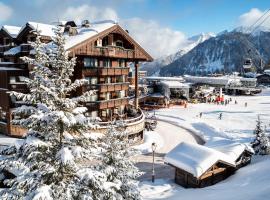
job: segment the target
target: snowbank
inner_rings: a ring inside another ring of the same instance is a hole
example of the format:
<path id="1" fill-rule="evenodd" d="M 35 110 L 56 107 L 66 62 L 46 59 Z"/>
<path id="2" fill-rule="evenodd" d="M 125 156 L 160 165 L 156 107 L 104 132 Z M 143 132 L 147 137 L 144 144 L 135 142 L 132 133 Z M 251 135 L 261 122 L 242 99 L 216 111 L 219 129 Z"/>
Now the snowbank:
<path id="1" fill-rule="evenodd" d="M 144 154 L 152 152 L 152 147 L 151 149 L 152 143 L 156 143 L 157 147 L 156 151 L 162 148 L 164 144 L 163 138 L 157 133 L 154 131 L 146 131 L 144 135 L 144 143 L 133 147 L 138 150 Z"/>

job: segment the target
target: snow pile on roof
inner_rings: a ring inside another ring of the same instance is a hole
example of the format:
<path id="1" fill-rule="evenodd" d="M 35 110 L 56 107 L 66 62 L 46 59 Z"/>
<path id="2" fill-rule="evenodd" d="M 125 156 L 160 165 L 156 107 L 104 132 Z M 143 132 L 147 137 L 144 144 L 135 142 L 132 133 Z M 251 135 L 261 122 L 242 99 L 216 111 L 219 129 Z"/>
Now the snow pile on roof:
<path id="1" fill-rule="evenodd" d="M 103 21 L 91 23 L 91 26 L 89 27 L 83 27 L 77 28 L 77 30 L 78 34 L 73 36 L 67 36 L 65 45 L 66 49 L 69 49 L 94 36 L 116 25 L 116 23 L 115 21 L 107 20 L 105 21 Z"/>
<path id="2" fill-rule="evenodd" d="M 182 82 L 176 81 L 161 81 L 161 84 L 166 86 L 170 88 L 189 88 L 189 85 L 181 83 Z"/>
<path id="3" fill-rule="evenodd" d="M 231 166 L 235 166 L 235 162 L 234 159 L 223 153 L 213 149 L 201 145 L 190 143 L 183 142 L 178 145 L 165 156 L 165 162 L 166 162 L 174 166 L 182 169 L 190 173 L 196 177 L 199 177 L 204 173 L 213 165 L 217 162 L 220 161 L 227 164 Z"/>
<path id="4" fill-rule="evenodd" d="M 19 34 L 23 31 L 26 26 L 28 26 L 32 28 L 33 30 L 40 31 L 40 35 L 43 36 L 53 37 L 55 35 L 54 30 L 57 28 L 55 27 L 57 26 L 48 24 L 33 22 L 27 22 L 26 25 L 21 28 L 18 34 Z"/>
<path id="5" fill-rule="evenodd" d="M 4 55 L 7 56 L 11 55 L 12 56 L 17 54 L 21 51 L 21 47 L 19 46 L 15 46 L 17 47 L 14 47 L 10 49 L 9 50 L 4 52 Z"/>
<path id="6" fill-rule="evenodd" d="M 235 161 L 236 161 L 245 150 L 250 152 L 253 153 L 253 151 L 250 147 L 245 144 L 234 142 L 233 142 L 230 140 L 222 140 L 218 142 L 220 143 L 209 145 L 208 147 L 209 147 L 219 151 L 227 155 Z"/>
<path id="7" fill-rule="evenodd" d="M 16 38 L 21 28 L 21 27 L 6 25 L 5 25 L 1 28 L 8 33 L 12 38 Z"/>

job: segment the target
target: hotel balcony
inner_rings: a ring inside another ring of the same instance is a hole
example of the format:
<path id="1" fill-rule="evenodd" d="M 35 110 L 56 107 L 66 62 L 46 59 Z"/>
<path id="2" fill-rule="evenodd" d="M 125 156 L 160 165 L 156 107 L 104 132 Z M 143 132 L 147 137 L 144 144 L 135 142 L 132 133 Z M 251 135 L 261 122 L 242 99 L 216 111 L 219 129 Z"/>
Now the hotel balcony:
<path id="1" fill-rule="evenodd" d="M 5 51 L 7 51 L 14 47 L 13 45 L 0 45 L 0 56 L 3 56 Z"/>
<path id="2" fill-rule="evenodd" d="M 107 100 L 102 100 L 98 101 L 90 102 L 85 103 L 85 106 L 89 108 L 89 110 L 94 110 L 105 109 L 109 108 L 118 107 L 122 105 L 127 105 L 129 103 L 129 99 L 128 97 L 124 97 L 122 98 L 113 99 Z"/>
<path id="3" fill-rule="evenodd" d="M 108 92 L 124 90 L 128 90 L 129 86 L 130 83 L 128 82 L 123 82 L 121 83 L 115 83 L 99 84 L 93 84 L 87 85 L 83 87 L 83 91 L 96 90 L 97 90 L 102 93 L 104 92 Z"/>
<path id="4" fill-rule="evenodd" d="M 84 49 L 82 48 L 78 50 L 77 54 L 84 55 L 98 56 L 107 57 L 122 58 L 129 59 L 127 58 L 134 59 L 135 57 L 135 51 L 132 49 L 126 49 L 122 47 L 116 46 L 96 46 L 92 49 L 88 49 L 86 48 Z"/>
<path id="5" fill-rule="evenodd" d="M 9 90 L 18 92 L 27 93 L 28 91 L 27 85 L 25 83 L 21 82 L 17 82 L 15 83 L 9 83 Z"/>
<path id="6" fill-rule="evenodd" d="M 125 67 L 94 67 L 90 68 L 90 67 L 88 68 L 84 68 L 83 71 L 84 75 L 87 76 L 107 76 L 124 75 L 128 75 L 129 71 L 129 68 Z"/>

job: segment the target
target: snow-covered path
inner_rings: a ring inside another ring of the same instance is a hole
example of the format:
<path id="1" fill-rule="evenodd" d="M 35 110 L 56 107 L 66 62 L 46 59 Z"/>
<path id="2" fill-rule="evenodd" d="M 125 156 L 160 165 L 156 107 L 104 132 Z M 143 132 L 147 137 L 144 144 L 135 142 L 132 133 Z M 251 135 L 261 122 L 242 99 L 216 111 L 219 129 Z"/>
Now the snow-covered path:
<path id="1" fill-rule="evenodd" d="M 201 142 L 202 140 L 187 130 L 180 127 L 167 122 L 162 121 L 158 121 L 158 124 L 154 134 L 158 134 L 162 140 L 162 147 L 157 146 L 155 164 L 156 177 L 159 178 L 166 178 L 173 179 L 174 172 L 173 168 L 165 164 L 164 163 L 164 158 L 165 154 L 175 147 L 175 146 L 184 141 L 192 142 L 197 143 L 198 141 Z M 151 179 L 152 167 L 152 155 L 153 154 L 150 153 L 146 154 L 140 155 L 135 158 L 137 163 L 137 165 L 140 169 L 142 171 L 146 174 L 140 177 L 140 180 L 149 180 Z M 150 146 L 152 142 L 147 141 L 149 142 L 146 143 Z"/>

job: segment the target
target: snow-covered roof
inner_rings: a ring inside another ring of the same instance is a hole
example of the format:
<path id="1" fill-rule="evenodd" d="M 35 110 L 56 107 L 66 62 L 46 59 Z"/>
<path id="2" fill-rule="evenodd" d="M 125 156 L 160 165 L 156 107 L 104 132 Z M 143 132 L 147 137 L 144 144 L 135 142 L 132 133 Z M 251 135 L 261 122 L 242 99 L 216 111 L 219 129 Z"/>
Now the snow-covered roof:
<path id="1" fill-rule="evenodd" d="M 17 54 L 21 51 L 21 47 L 19 46 L 15 46 L 17 47 L 14 47 L 10 49 L 9 50 L 4 52 L 5 57 L 6 56 L 11 55 L 12 56 Z"/>
<path id="2" fill-rule="evenodd" d="M 53 37 L 55 35 L 54 30 L 57 28 L 55 27 L 57 26 L 48 24 L 33 22 L 27 22 L 26 25 L 21 28 L 18 34 L 19 35 L 25 28 L 27 26 L 31 27 L 33 30 L 40 31 L 40 35 L 43 36 Z"/>
<path id="3" fill-rule="evenodd" d="M 204 174 L 207 170 L 217 162 L 219 161 L 227 164 L 231 166 L 235 166 L 235 159 L 217 150 L 204 146 L 198 144 L 182 142 L 178 145 L 165 156 L 165 162 L 182 169 L 190 173 L 197 178 Z"/>
<path id="4" fill-rule="evenodd" d="M 169 88 L 189 88 L 189 85 L 182 83 L 178 81 L 161 81 L 160 83 L 163 85 L 167 86 Z"/>
<path id="5" fill-rule="evenodd" d="M 244 151 L 248 151 L 252 153 L 253 153 L 253 151 L 250 147 L 245 144 L 234 142 L 230 140 L 222 140 L 217 143 L 215 143 L 209 146 L 208 147 L 212 148 L 221 152 L 227 155 L 235 161 L 239 158 Z"/>
<path id="6" fill-rule="evenodd" d="M 106 21 L 95 22 L 91 23 L 91 26 L 89 27 L 83 27 L 77 28 L 77 31 L 79 33 L 73 36 L 66 36 L 66 41 L 65 48 L 68 49 L 69 49 L 94 36 L 116 25 L 116 22 L 111 20 L 104 20 Z"/>
<path id="7" fill-rule="evenodd" d="M 208 84 L 223 85 L 227 85 L 231 82 L 235 82 L 236 81 L 240 82 L 241 81 L 256 82 L 256 78 L 247 78 L 236 76 L 229 76 L 211 77 L 195 76 L 185 75 L 184 78 L 187 82 L 195 83 Z"/>
<path id="8" fill-rule="evenodd" d="M 169 81 L 179 81 L 183 82 L 185 80 L 181 77 L 157 77 L 151 76 L 153 77 L 143 77 L 142 79 L 149 80 L 153 80 L 162 81 L 160 80 Z"/>
<path id="9" fill-rule="evenodd" d="M 21 27 L 6 25 L 5 25 L 1 28 L 8 33 L 12 38 L 16 38 L 21 28 Z"/>

